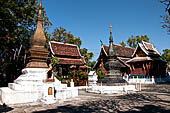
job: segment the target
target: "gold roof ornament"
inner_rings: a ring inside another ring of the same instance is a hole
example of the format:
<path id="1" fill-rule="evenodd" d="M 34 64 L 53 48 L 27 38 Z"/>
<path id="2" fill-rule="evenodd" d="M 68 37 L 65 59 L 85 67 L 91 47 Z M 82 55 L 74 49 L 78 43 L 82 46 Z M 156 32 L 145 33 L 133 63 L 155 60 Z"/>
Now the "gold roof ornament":
<path id="1" fill-rule="evenodd" d="M 112 31 L 111 29 L 112 27 L 111 23 L 109 27 L 110 29 L 110 34 Z"/>
<path id="2" fill-rule="evenodd" d="M 112 26 L 111 23 L 109 27 L 110 29 L 110 40 L 109 38 L 110 42 L 114 43 L 113 42 L 112 32 L 111 28 L 112 30 Z"/>

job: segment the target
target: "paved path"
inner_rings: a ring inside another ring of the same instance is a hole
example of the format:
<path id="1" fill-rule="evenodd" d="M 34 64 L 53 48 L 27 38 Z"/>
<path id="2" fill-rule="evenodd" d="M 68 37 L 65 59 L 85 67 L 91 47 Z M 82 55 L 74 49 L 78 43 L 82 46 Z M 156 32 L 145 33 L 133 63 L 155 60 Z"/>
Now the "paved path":
<path id="1" fill-rule="evenodd" d="M 25 105 L 16 107 L 6 107 L 6 109 L 0 109 L 0 110 L 4 112 L 15 113 L 81 113 L 93 113 L 97 112 L 102 113 L 139 113 L 137 112 L 146 113 L 170 113 L 170 85 L 156 85 L 152 86 L 149 86 L 143 87 L 143 91 L 135 93 L 132 93 L 124 95 L 114 95 L 98 94 L 86 93 L 85 91 L 81 91 L 79 92 L 79 96 L 73 99 L 68 100 L 63 102 L 59 102 L 51 105 Z"/>

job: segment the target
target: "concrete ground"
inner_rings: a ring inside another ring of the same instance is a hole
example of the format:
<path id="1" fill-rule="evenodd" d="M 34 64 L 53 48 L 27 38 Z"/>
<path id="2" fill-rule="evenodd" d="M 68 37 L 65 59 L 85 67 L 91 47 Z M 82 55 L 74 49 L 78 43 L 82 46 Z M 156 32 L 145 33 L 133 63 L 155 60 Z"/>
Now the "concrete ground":
<path id="1" fill-rule="evenodd" d="M 0 108 L 0 112 L 17 113 L 81 113 L 96 113 L 94 112 L 101 113 L 139 113 L 137 112 L 144 113 L 170 113 L 170 84 L 163 84 L 157 85 L 159 84 L 155 85 L 148 85 L 142 86 L 142 91 L 140 92 L 125 94 L 118 95 L 114 94 L 110 95 L 106 94 L 98 94 L 86 93 L 85 91 L 81 90 L 79 92 L 79 96 L 77 97 L 63 102 L 61 101 L 57 103 L 49 105 L 30 105 L 10 106 L 5 106 L 1 105 Z"/>

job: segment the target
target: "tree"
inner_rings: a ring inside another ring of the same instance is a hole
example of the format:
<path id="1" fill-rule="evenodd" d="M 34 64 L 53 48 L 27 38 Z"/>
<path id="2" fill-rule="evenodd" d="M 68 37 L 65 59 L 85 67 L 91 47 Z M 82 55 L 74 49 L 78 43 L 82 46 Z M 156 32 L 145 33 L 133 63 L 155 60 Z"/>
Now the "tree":
<path id="1" fill-rule="evenodd" d="M 74 44 L 78 46 L 80 48 L 82 40 L 81 42 L 80 37 L 74 37 L 73 33 L 72 35 L 71 32 L 67 32 L 65 28 L 60 27 L 55 29 L 54 28 L 53 34 L 52 32 L 53 36 L 51 40 L 59 42 L 67 43 Z"/>
<path id="2" fill-rule="evenodd" d="M 167 30 L 167 31 L 170 36 L 170 0 L 160 0 L 161 3 L 165 5 L 165 12 L 166 14 L 160 17 L 164 20 L 163 21 L 162 24 L 163 22 L 162 28 L 168 29 Z"/>
<path id="3" fill-rule="evenodd" d="M 96 63 L 96 61 L 90 61 L 85 64 L 90 67 L 91 67 L 91 70 L 93 70 L 93 68 Z"/>
<path id="4" fill-rule="evenodd" d="M 36 23 L 39 6 L 37 0 L 1 0 L 0 3 L 0 54 L 0 85 L 6 86 L 8 82 L 12 82 L 17 76 L 21 74 L 21 70 L 25 65 L 26 53 L 30 46 L 29 41 L 34 32 L 35 27 Z M 47 18 L 43 7 L 42 9 L 42 13 L 43 23 L 45 34 L 47 34 L 46 30 L 48 29 L 51 24 L 48 20 L 48 16 Z"/>
<path id="5" fill-rule="evenodd" d="M 92 52 L 89 52 L 88 54 L 88 50 L 86 48 L 80 49 L 80 52 L 83 57 L 84 55 L 84 58 L 87 64 L 89 61 L 89 59 L 90 61 L 93 56 L 94 56 Z"/>
<path id="6" fill-rule="evenodd" d="M 121 41 L 120 45 L 123 47 L 127 46 L 126 45 L 124 41 Z"/>
<path id="7" fill-rule="evenodd" d="M 144 35 L 134 37 L 133 34 L 132 36 L 128 38 L 127 43 L 130 47 L 134 48 L 138 45 L 137 44 L 142 42 L 142 40 L 148 42 L 149 42 L 149 39 L 147 35 L 142 36 Z"/>
<path id="8" fill-rule="evenodd" d="M 162 58 L 168 62 L 169 65 L 170 63 L 170 49 L 164 49 L 163 51 Z"/>

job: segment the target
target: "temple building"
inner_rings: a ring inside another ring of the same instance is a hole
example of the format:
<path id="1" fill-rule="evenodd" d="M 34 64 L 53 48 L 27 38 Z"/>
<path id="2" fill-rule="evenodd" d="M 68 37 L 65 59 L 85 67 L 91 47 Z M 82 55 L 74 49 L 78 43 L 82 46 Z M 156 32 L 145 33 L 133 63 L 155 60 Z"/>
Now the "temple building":
<path id="1" fill-rule="evenodd" d="M 127 61 L 126 63 L 129 65 L 130 69 L 130 75 L 133 76 L 137 76 L 137 74 L 139 78 L 142 77 L 146 77 L 146 76 L 150 77 L 154 76 L 156 78 L 161 78 L 165 77 L 166 73 L 166 64 L 167 62 L 162 59 L 159 52 L 156 49 L 152 44 L 144 41 L 141 42 L 143 43 L 138 43 L 138 44 L 132 56 L 133 58 Z"/>
<path id="2" fill-rule="evenodd" d="M 114 44 L 113 41 L 112 32 L 110 29 L 109 47 L 104 45 L 101 46 L 100 54 L 94 67 L 94 70 L 103 72 L 104 73 L 106 77 L 103 79 L 107 79 L 106 78 L 110 81 L 114 81 L 114 80 L 110 78 L 119 78 L 123 76 L 126 78 L 127 76 L 130 78 L 150 78 L 154 77 L 156 81 L 157 78 L 164 78 L 166 74 L 166 66 L 167 62 L 162 59 L 160 54 L 152 44 L 148 42 L 142 41 L 142 43 L 138 43 L 137 47 L 135 49 L 127 47 L 123 47 L 119 45 Z"/>
<path id="3" fill-rule="evenodd" d="M 94 67 L 94 68 L 97 72 L 99 70 L 105 73 L 105 77 L 102 80 L 103 83 L 106 83 L 106 85 L 112 85 L 116 83 L 125 83 L 125 79 L 124 81 L 122 77 L 123 76 L 130 73 L 130 71 L 129 66 L 125 62 L 131 58 L 132 58 L 132 54 L 134 50 L 135 49 L 124 47 L 122 47 L 118 45 L 113 44 L 113 40 L 111 28 L 113 27 L 110 24 L 110 34 L 109 43 L 109 47 L 107 46 L 103 46 L 102 44 L 100 54 Z"/>
<path id="4" fill-rule="evenodd" d="M 50 51 L 52 56 L 56 56 L 59 62 L 58 66 L 61 68 L 58 68 L 57 73 L 57 74 L 63 78 L 62 82 L 67 83 L 70 81 L 68 75 L 69 71 L 73 71 L 73 70 L 77 71 L 79 70 L 83 71 L 87 76 L 88 74 L 89 67 L 84 64 L 86 63 L 83 56 L 81 56 L 78 46 L 73 44 L 64 43 L 60 42 L 50 41 L 49 43 L 50 47 Z M 78 77 L 77 79 L 79 79 Z"/>
<path id="5" fill-rule="evenodd" d="M 110 29 L 110 36 L 109 47 L 104 45 L 101 46 L 101 48 L 99 56 L 95 65 L 94 68 L 97 72 L 99 70 L 101 71 L 107 75 L 113 75 L 111 74 L 121 75 L 125 75 L 130 73 L 129 67 L 126 63 L 126 61 L 127 61 L 132 58 L 132 53 L 133 55 L 134 50 L 133 48 L 125 47 L 123 47 L 119 45 L 113 44 L 113 41 L 112 32 Z M 111 69 L 114 68 L 116 69 Z M 111 26 L 110 27 L 111 29 Z"/>

